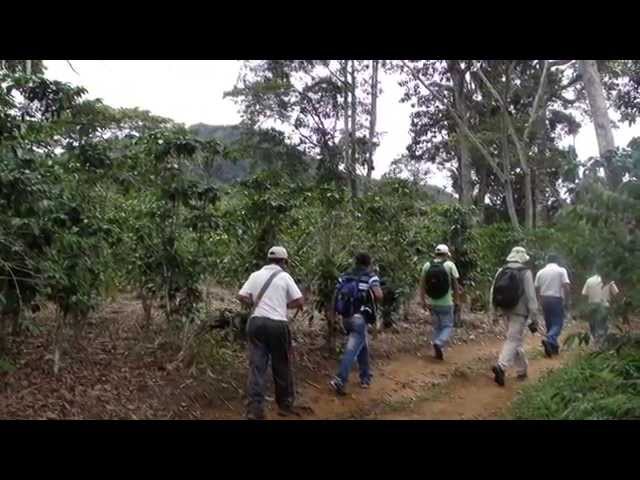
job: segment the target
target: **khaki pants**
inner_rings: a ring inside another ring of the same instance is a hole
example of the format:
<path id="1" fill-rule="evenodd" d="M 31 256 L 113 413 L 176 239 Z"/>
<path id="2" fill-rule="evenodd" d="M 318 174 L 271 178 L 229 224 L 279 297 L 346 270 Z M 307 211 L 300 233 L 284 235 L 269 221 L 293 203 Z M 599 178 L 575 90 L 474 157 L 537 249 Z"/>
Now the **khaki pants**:
<path id="1" fill-rule="evenodd" d="M 507 323 L 507 337 L 499 357 L 498 364 L 504 371 L 513 365 L 516 369 L 516 375 L 525 374 L 527 371 L 528 363 L 523 345 L 525 329 L 527 324 L 527 318 L 523 316 L 510 314 L 505 316 Z"/>

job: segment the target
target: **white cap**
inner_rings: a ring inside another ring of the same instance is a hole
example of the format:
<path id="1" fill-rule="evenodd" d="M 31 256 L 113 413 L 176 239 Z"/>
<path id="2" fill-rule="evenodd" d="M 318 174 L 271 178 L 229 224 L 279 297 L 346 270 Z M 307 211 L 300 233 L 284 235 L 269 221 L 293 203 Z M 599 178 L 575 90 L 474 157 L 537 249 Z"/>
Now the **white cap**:
<path id="1" fill-rule="evenodd" d="M 284 247 L 278 246 L 273 246 L 268 252 L 268 256 L 267 254 L 268 259 L 288 259 L 288 255 L 286 250 Z"/>
<path id="2" fill-rule="evenodd" d="M 449 249 L 446 244 L 441 244 L 436 247 L 435 252 L 437 254 L 449 254 Z"/>

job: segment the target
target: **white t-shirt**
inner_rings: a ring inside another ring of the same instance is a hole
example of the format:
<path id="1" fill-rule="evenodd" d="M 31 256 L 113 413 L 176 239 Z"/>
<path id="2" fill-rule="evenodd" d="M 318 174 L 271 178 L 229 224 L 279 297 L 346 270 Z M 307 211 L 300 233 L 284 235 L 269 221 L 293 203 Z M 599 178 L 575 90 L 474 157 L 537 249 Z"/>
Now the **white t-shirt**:
<path id="1" fill-rule="evenodd" d="M 538 272 L 535 278 L 535 287 L 540 289 L 540 296 L 546 296 L 564 298 L 564 293 L 563 284 L 570 284 L 568 274 L 566 269 L 554 263 L 550 263 Z"/>
<path id="2" fill-rule="evenodd" d="M 619 290 L 613 281 L 604 286 L 600 275 L 594 275 L 586 281 L 581 294 L 587 296 L 589 303 L 599 303 L 609 307 L 609 302 L 611 297 L 618 294 Z"/>
<path id="3" fill-rule="evenodd" d="M 288 321 L 287 316 L 287 304 L 303 296 L 293 279 L 287 272 L 283 272 L 276 277 L 264 294 L 253 316 L 258 316 L 280 321 Z M 251 274 L 248 279 L 239 291 L 240 295 L 250 296 L 254 301 L 264 284 L 274 271 L 281 269 L 278 265 L 270 264 Z"/>

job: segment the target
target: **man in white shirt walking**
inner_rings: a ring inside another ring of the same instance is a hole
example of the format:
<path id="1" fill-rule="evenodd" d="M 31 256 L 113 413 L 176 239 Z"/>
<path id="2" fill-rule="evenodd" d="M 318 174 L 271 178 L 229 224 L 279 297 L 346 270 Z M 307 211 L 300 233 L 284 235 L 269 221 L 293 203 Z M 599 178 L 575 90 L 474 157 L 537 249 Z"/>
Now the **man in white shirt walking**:
<path id="1" fill-rule="evenodd" d="M 587 296 L 589 308 L 587 314 L 590 327 L 590 332 L 595 346 L 598 350 L 602 345 L 608 333 L 609 314 L 610 310 L 610 302 L 611 298 L 620 292 L 614 281 L 606 281 L 597 273 L 586 280 L 582 291 L 582 295 Z"/>
<path id="2" fill-rule="evenodd" d="M 247 332 L 249 348 L 249 373 L 247 387 L 247 418 L 253 420 L 264 419 L 265 380 L 269 359 L 271 359 L 275 390 L 276 401 L 280 416 L 299 415 L 293 408 L 295 393 L 293 376 L 290 363 L 291 339 L 287 316 L 287 309 L 303 308 L 304 302 L 303 296 L 292 277 L 284 269 L 288 260 L 287 251 L 282 247 L 275 246 L 270 249 L 267 256 L 269 263 L 260 270 L 253 272 L 238 293 L 239 300 L 253 309 L 247 324 Z"/>
<path id="3" fill-rule="evenodd" d="M 537 273 L 534 284 L 541 301 L 547 331 L 546 338 L 541 341 L 547 358 L 559 354 L 559 346 L 558 339 L 561 333 L 564 323 L 565 312 L 568 306 L 570 295 L 570 283 L 567 270 L 559 265 L 559 257 L 554 254 L 550 254 L 547 259 L 548 264 Z"/>

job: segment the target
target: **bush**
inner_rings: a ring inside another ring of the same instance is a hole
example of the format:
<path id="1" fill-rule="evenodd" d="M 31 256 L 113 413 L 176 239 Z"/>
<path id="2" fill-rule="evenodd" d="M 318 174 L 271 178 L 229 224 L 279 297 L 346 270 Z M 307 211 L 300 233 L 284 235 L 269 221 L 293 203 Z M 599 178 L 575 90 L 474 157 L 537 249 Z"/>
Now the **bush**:
<path id="1" fill-rule="evenodd" d="M 640 419 L 640 345 L 636 344 L 622 348 L 619 353 L 613 352 L 590 354 L 579 358 L 566 367 L 550 373 L 538 383 L 527 386 L 512 405 L 512 416 L 516 419 L 559 419 L 572 420 L 595 419 Z"/>

